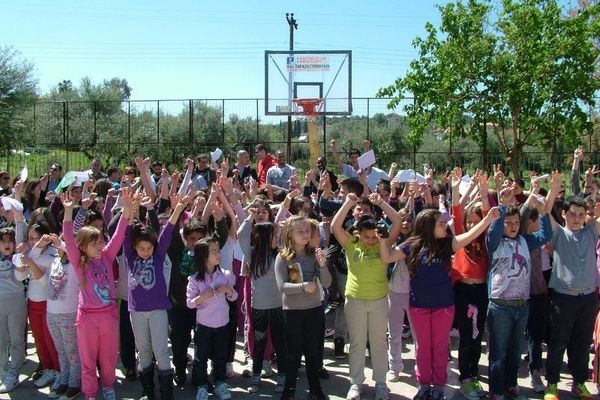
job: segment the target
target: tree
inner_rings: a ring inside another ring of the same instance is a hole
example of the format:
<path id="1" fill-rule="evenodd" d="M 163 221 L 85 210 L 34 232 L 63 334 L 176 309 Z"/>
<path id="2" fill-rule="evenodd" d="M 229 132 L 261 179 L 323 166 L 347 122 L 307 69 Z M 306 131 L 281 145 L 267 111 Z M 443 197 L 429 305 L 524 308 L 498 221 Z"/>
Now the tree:
<path id="1" fill-rule="evenodd" d="M 380 89 L 378 96 L 392 96 L 389 108 L 395 108 L 405 97 L 414 96 L 414 103 L 403 107 L 412 130 L 409 138 L 417 144 L 432 122 L 441 129 L 448 129 L 450 141 L 461 135 L 472 137 L 482 143 L 485 124 L 490 123 L 514 175 L 520 177 L 519 162 L 524 145 L 532 145 L 551 150 L 559 137 L 562 143 L 573 145 L 579 141 L 580 134 L 592 127 L 585 111 L 594 104 L 594 95 L 600 87 L 598 79 L 594 75 L 599 53 L 594 43 L 600 32 L 600 25 L 597 20 L 600 9 L 596 4 L 580 10 L 577 14 L 566 15 L 555 0 L 503 0 L 499 10 L 494 10 L 488 1 L 470 0 L 465 3 L 459 1 L 439 7 L 442 21 L 438 30 L 428 22 L 426 38 L 415 38 L 413 43 L 419 53 L 418 58 L 412 61 L 407 74 L 388 87 Z"/>
<path id="2" fill-rule="evenodd" d="M 11 47 L 4 47 L 0 46 L 0 141 L 7 147 L 14 137 L 24 128 L 20 118 L 18 116 L 26 107 L 34 102 L 37 96 L 37 80 L 34 75 L 34 65 L 30 61 L 23 59 L 18 51 Z"/>

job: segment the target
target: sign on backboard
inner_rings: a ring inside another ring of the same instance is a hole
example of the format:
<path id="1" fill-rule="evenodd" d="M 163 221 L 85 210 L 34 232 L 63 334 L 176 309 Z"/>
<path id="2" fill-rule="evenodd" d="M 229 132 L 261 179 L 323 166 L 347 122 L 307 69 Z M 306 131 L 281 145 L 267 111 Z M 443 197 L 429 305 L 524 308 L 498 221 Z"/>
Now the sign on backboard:
<path id="1" fill-rule="evenodd" d="M 324 99 L 318 111 L 319 115 L 350 115 L 352 111 L 351 106 L 352 97 L 351 93 L 352 73 L 352 53 L 348 50 L 331 50 L 289 51 L 265 51 L 265 115 L 294 115 L 304 111 L 292 100 L 300 98 Z"/>

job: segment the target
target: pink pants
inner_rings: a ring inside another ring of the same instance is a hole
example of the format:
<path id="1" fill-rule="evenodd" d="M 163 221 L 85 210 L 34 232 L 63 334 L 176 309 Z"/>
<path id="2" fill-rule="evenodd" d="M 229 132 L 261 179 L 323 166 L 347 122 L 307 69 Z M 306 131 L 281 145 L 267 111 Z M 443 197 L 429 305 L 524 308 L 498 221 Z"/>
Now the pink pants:
<path id="1" fill-rule="evenodd" d="M 80 355 L 82 371 L 82 391 L 87 399 L 96 397 L 98 389 L 98 381 L 96 373 L 98 363 L 100 368 L 100 378 L 103 388 L 111 388 L 117 379 L 115 373 L 118 356 L 119 340 L 119 328 L 117 307 L 115 305 L 96 311 L 83 310 L 79 309 L 76 322 L 77 330 L 77 337 Z"/>
<path id="2" fill-rule="evenodd" d="M 413 331 L 416 336 L 416 374 L 419 384 L 424 385 L 431 385 L 442 387 L 446 384 L 447 380 L 448 348 L 448 340 L 454 317 L 454 306 L 434 309 L 410 307 L 409 312 Z"/>

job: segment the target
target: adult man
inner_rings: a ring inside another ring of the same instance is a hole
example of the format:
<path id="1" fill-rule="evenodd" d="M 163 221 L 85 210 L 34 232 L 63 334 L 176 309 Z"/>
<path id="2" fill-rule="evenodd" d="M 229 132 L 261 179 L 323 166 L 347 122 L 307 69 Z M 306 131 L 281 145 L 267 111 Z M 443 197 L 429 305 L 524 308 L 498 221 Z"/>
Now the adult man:
<path id="1" fill-rule="evenodd" d="M 163 163 L 157 160 L 158 161 L 153 161 L 151 165 L 152 171 L 152 178 L 156 184 L 161 179 L 162 175 Z"/>
<path id="2" fill-rule="evenodd" d="M 266 178 L 268 170 L 273 166 L 277 164 L 276 160 L 272 156 L 268 151 L 267 147 L 263 144 L 258 144 L 255 148 L 255 156 L 258 161 L 257 168 L 258 182 L 260 187 L 262 187 L 266 184 L 267 180 Z"/>
<path id="3" fill-rule="evenodd" d="M 331 190 L 335 193 L 338 189 L 338 182 L 337 184 L 338 177 L 334 173 L 327 169 L 327 161 L 325 157 L 319 157 L 317 160 L 317 165 L 318 171 L 310 177 L 311 179 L 306 181 L 305 186 L 309 186 L 310 193 L 317 193 L 318 183 L 322 174 L 325 173 L 329 176 L 329 180 L 331 183 Z"/>
<path id="4" fill-rule="evenodd" d="M 549 319 L 551 328 L 546 365 L 546 377 L 548 384 L 543 400 L 558 400 L 557 383 L 560 377 L 564 352 L 568 350 L 568 365 L 573 377 L 571 393 L 580 399 L 589 400 L 594 398 L 585 386 L 588 375 L 588 353 L 593 337 L 594 324 L 598 307 L 598 298 L 597 289 L 600 285 L 600 278 L 597 267 L 595 250 L 600 230 L 600 220 L 598 213 L 586 225 L 587 203 L 580 198 L 574 196 L 567 200 L 563 208 L 562 215 L 565 221 L 565 226 L 556 225 L 551 243 L 553 250 L 553 266 L 549 286 L 553 290 L 550 295 Z"/>
<path id="5" fill-rule="evenodd" d="M 198 162 L 196 168 L 194 177 L 196 184 L 197 189 L 204 189 L 209 186 L 215 181 L 216 177 L 216 172 L 211 168 L 209 164 L 208 157 L 206 154 L 200 154 L 197 158 Z"/>
<path id="6" fill-rule="evenodd" d="M 101 171 L 101 161 L 97 158 L 95 158 L 91 161 L 90 166 L 91 170 L 91 174 L 90 174 L 94 180 L 104 179 L 107 178 L 107 175 Z"/>
<path id="7" fill-rule="evenodd" d="M 287 164 L 287 158 L 285 152 L 281 149 L 276 151 L 277 164 L 271 167 L 267 172 L 266 181 L 268 187 L 274 190 L 284 190 L 286 191 L 290 189 L 290 179 L 295 173 L 295 168 Z"/>
<path id="8" fill-rule="evenodd" d="M 334 160 L 338 165 L 340 169 L 345 176 L 349 178 L 358 178 L 358 173 L 360 169 L 358 165 L 358 159 L 361 154 L 358 149 L 352 148 L 349 152 L 349 159 L 350 165 L 345 163 L 340 159 L 339 154 L 337 150 L 337 143 L 335 139 L 331 140 L 332 153 Z"/>
<path id="9" fill-rule="evenodd" d="M 390 178 L 386 172 L 376 167 L 372 166 L 367 167 L 364 171 L 361 171 L 358 165 L 358 159 L 360 156 L 360 151 L 356 149 L 351 149 L 349 155 L 349 159 L 352 165 L 344 164 L 338 156 L 336 140 L 334 138 L 331 142 L 333 157 L 342 171 L 342 173 L 348 177 L 362 178 L 362 174 L 366 174 L 366 180 L 365 182 L 370 192 L 375 192 L 378 183 L 380 179 L 390 180 Z M 363 143 L 365 151 L 368 151 L 370 147 L 370 142 L 366 139 Z"/>
<path id="10" fill-rule="evenodd" d="M 119 190 L 120 188 L 120 180 L 121 180 L 119 167 L 114 166 L 110 167 L 107 171 L 107 178 L 108 180 L 112 185 L 115 190 Z"/>
<path id="11" fill-rule="evenodd" d="M 228 172 L 228 177 L 237 176 L 241 186 L 246 177 L 252 177 L 253 179 L 258 181 L 256 169 L 252 168 L 250 164 L 250 156 L 246 150 L 239 150 L 237 153 L 237 160 L 235 165 Z M 237 175 L 235 172 L 237 169 Z"/>
<path id="12" fill-rule="evenodd" d="M 55 192 L 56 188 L 61 180 L 62 167 L 61 165 L 57 163 L 53 163 L 49 171 L 49 176 L 48 183 L 47 192 Z"/>

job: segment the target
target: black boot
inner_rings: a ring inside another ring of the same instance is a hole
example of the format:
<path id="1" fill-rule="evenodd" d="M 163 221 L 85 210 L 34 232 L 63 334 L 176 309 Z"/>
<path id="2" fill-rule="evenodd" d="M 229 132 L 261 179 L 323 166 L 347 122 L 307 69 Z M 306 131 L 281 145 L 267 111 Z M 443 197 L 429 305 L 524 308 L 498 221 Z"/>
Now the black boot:
<path id="1" fill-rule="evenodd" d="M 336 338 L 334 338 L 334 358 L 337 359 L 345 359 L 347 355 L 345 352 L 345 346 L 344 339 L 340 337 Z"/>
<path id="2" fill-rule="evenodd" d="M 160 396 L 161 400 L 174 400 L 173 389 L 173 370 L 167 370 L 165 371 L 159 371 L 158 377 Z"/>
<path id="3" fill-rule="evenodd" d="M 143 389 L 142 395 L 140 396 L 139 400 L 154 400 L 155 398 L 154 368 L 154 364 L 151 364 L 150 366 L 141 371 L 139 375 L 139 379 Z"/>

